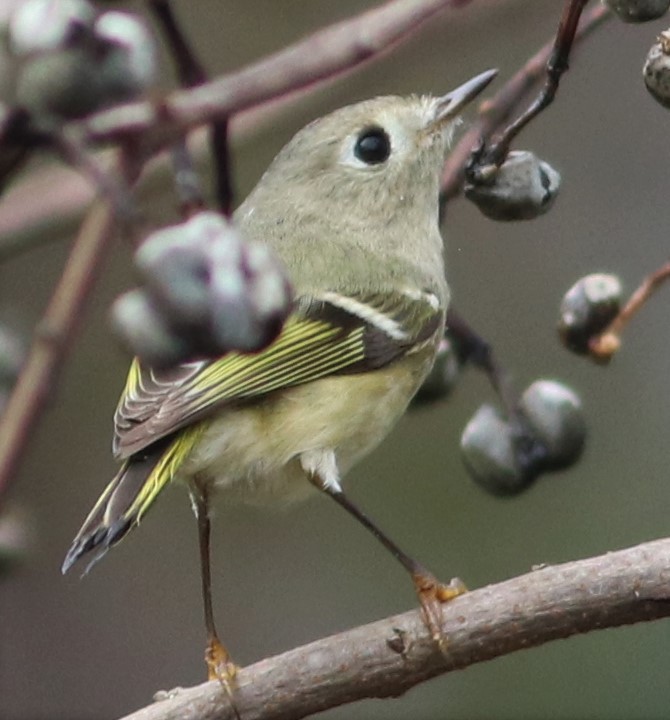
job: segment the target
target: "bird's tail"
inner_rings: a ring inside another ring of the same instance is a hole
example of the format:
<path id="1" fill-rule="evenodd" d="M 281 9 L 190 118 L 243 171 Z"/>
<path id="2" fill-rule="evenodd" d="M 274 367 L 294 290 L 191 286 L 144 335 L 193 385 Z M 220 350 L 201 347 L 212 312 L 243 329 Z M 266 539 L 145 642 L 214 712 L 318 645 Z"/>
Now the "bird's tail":
<path id="1" fill-rule="evenodd" d="M 194 428 L 177 436 L 155 444 L 126 460 L 115 477 L 107 486 L 87 517 L 69 549 L 62 566 L 62 572 L 66 573 L 74 563 L 87 553 L 96 551 L 87 568 L 86 572 L 132 529 L 137 526 L 162 489 L 171 481 L 198 438 L 200 433 L 193 432 Z"/>

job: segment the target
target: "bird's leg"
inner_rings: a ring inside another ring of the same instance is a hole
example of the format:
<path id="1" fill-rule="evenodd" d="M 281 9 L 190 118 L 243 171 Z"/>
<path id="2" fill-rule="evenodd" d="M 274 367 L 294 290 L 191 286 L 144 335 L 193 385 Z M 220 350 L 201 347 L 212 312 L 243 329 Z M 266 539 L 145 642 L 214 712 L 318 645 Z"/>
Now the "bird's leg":
<path id="1" fill-rule="evenodd" d="M 228 652 L 219 639 L 215 624 L 212 602 L 211 583 L 210 536 L 209 491 L 207 484 L 196 479 L 191 482 L 190 491 L 198 526 L 204 616 L 207 635 L 207 644 L 205 654 L 209 680 L 217 679 L 222 685 L 232 700 L 232 689 L 234 685 L 237 667 L 232 661 Z"/>
<path id="2" fill-rule="evenodd" d="M 462 581 L 456 578 L 445 584 L 441 582 L 421 564 L 406 554 L 363 512 L 346 496 L 338 483 L 324 481 L 317 473 L 310 473 L 309 476 L 314 485 L 331 497 L 375 536 L 392 554 L 410 574 L 419 599 L 424 621 L 433 639 L 443 650 L 446 646 L 442 632 L 442 604 L 464 593 L 467 589 Z"/>

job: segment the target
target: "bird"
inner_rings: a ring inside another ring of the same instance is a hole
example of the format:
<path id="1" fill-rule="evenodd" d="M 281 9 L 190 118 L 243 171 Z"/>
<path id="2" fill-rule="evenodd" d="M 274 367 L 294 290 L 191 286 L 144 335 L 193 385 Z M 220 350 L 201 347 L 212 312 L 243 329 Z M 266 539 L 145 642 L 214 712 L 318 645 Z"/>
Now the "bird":
<path id="1" fill-rule="evenodd" d="M 134 360 L 114 416 L 113 452 L 122 466 L 104 490 L 73 541 L 62 566 L 63 573 L 89 552 L 95 562 L 139 524 L 165 486 L 177 480 L 187 484 L 198 525 L 208 676 L 231 686 L 238 670 L 216 629 L 211 597 L 210 538 L 210 502 L 235 496 L 251 502 L 285 503 L 320 492 L 332 498 L 363 525 L 391 552 L 412 577 L 427 628 L 440 641 L 440 605 L 465 591 L 460 581 L 444 584 L 402 550 L 346 494 L 341 478 L 388 435 L 431 369 L 444 328 L 449 298 L 439 220 L 440 175 L 462 108 L 485 89 L 497 72 L 489 69 L 442 96 L 382 96 L 341 108 L 308 124 L 287 143 L 234 214 L 234 221 L 246 238 L 269 245 L 285 264 L 295 293 L 291 312 L 276 340 L 258 353 L 232 352 L 161 369 Z"/>

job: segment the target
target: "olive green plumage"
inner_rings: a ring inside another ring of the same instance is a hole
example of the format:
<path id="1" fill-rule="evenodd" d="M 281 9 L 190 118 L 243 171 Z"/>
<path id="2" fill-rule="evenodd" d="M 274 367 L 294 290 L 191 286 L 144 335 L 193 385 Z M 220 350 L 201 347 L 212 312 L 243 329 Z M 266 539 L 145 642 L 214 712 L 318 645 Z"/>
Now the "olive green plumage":
<path id="1" fill-rule="evenodd" d="M 101 555 L 141 520 L 164 486 L 173 480 L 194 478 L 252 500 L 269 495 L 276 500 L 300 495 L 311 485 L 306 478 L 318 476 L 323 486 L 338 487 L 342 473 L 383 439 L 404 410 L 431 367 L 442 331 L 449 295 L 445 279 L 438 219 L 439 176 L 451 133 L 449 99 L 383 97 L 344 108 L 307 126 L 280 152 L 234 218 L 246 237 L 269 244 L 285 262 L 295 290 L 295 307 L 279 337 L 264 351 L 251 355 L 230 353 L 216 360 L 190 363 L 161 372 L 133 363 L 115 415 L 114 454 L 124 463 L 83 524 L 63 564 L 64 571 L 89 550 Z"/>

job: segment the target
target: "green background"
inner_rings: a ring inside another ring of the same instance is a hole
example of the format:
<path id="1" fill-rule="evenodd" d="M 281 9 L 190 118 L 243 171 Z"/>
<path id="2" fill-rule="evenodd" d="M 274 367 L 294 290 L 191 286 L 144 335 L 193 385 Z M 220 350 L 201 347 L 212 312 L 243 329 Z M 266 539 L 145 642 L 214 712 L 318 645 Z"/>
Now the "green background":
<path id="1" fill-rule="evenodd" d="M 553 211 L 535 222 L 502 225 L 486 220 L 467 202 L 452 203 L 446 225 L 447 264 L 455 305 L 492 343 L 520 389 L 540 376 L 566 380 L 583 397 L 590 433 L 586 455 L 575 469 L 546 479 L 518 499 L 500 500 L 487 496 L 466 476 L 457 451 L 461 429 L 479 404 L 492 398 L 486 379 L 468 370 L 450 401 L 406 416 L 386 443 L 348 476 L 351 495 L 403 546 L 444 579 L 457 574 L 473 588 L 523 573 L 535 565 L 586 557 L 665 535 L 668 529 L 669 323 L 667 294 L 661 292 L 626 333 L 622 351 L 609 368 L 596 367 L 562 349 L 555 335 L 557 308 L 564 291 L 580 276 L 595 271 L 619 272 L 628 291 L 667 258 L 670 115 L 648 96 L 641 78 L 642 60 L 664 22 L 631 27 L 612 21 L 578 50 L 555 105 L 523 133 L 516 147 L 533 149 L 562 172 L 564 185 Z M 58 569 L 72 536 L 115 467 L 109 452 L 112 414 L 128 361 L 109 331 L 105 313 L 113 297 L 133 283 L 127 245 L 115 244 L 76 345 L 32 442 L 12 497 L 32 514 L 35 542 L 24 566 L 0 583 L 0 717 L 4 720 L 112 718 L 149 703 L 155 690 L 199 683 L 205 677 L 195 522 L 183 487 L 169 488 L 142 526 L 83 580 Z M 219 505 L 215 519 L 214 568 L 217 612 L 223 637 L 238 663 L 245 664 L 340 630 L 411 608 L 415 603 L 412 588 L 400 566 L 332 502 L 319 498 L 283 512 Z M 327 718 L 666 718 L 670 713 L 670 625 L 661 623 L 601 632 L 518 653 L 428 682 L 396 700 L 370 701 L 326 713 Z M 377 94 L 442 93 L 484 68 L 498 66 L 502 82 L 553 34 L 563 4 L 557 0 L 480 1 L 432 22 L 420 35 L 379 60 L 272 115 L 234 144 L 235 181 L 241 198 L 287 139 L 304 123 L 330 109 Z M 184 0 L 174 3 L 212 74 L 234 69 L 280 47 L 325 24 L 374 5 L 365 1 L 297 0 Z M 56 217 L 46 231 L 54 241 L 0 266 L 0 311 L 13 326 L 27 331 L 40 315 L 62 266 L 75 225 Z M 152 216 L 169 218 L 174 206 L 172 193 L 147 190 Z M 13 213 L 11 194 L 0 205 L 0 216 Z"/>

